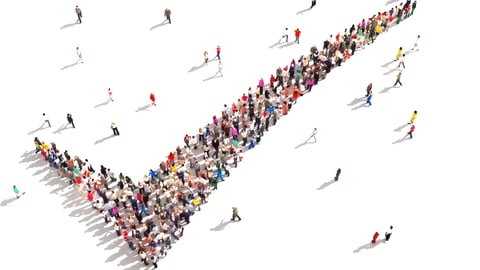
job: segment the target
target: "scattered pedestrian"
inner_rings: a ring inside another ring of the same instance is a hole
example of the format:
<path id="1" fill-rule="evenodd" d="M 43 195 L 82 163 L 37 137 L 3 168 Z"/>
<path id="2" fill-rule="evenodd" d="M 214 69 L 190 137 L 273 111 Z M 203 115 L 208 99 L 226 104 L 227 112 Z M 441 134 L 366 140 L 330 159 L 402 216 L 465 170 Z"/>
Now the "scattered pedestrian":
<path id="1" fill-rule="evenodd" d="M 282 36 L 280 40 L 280 44 L 282 41 L 284 37 L 286 40 L 285 42 L 288 43 L 288 36 L 289 38 L 288 33 L 288 28 L 285 28 L 285 31 L 284 31 Z"/>
<path id="2" fill-rule="evenodd" d="M 373 94 L 371 91 L 370 93 L 367 97 L 366 103 L 369 107 L 370 106 L 372 105 L 371 101 Z"/>
<path id="3" fill-rule="evenodd" d="M 301 32 L 298 27 L 295 31 L 294 29 L 295 37 L 295 41 L 298 45 L 299 44 L 299 40 L 301 33 Z"/>
<path id="4" fill-rule="evenodd" d="M 338 168 L 336 172 L 335 179 L 335 181 L 338 181 L 339 177 L 341 173 L 341 168 Z"/>
<path id="5" fill-rule="evenodd" d="M 372 85 L 373 87 L 372 83 L 369 83 L 366 90 L 366 94 L 365 97 L 368 97 L 370 94 L 372 90 Z"/>
<path id="6" fill-rule="evenodd" d="M 216 51 L 217 55 L 215 56 L 219 59 L 217 60 L 220 60 L 221 47 L 219 46 L 217 46 Z"/>
<path id="7" fill-rule="evenodd" d="M 398 67 L 399 69 L 400 65 L 401 67 L 402 65 L 405 70 L 405 63 L 404 65 L 405 58 L 405 54 L 402 54 L 402 55 L 399 62 Z"/>
<path id="8" fill-rule="evenodd" d="M 170 9 L 168 8 L 166 8 L 164 12 L 164 16 L 166 17 L 166 21 L 167 19 L 170 25 L 171 23 L 171 15 L 172 13 Z"/>
<path id="9" fill-rule="evenodd" d="M 401 46 L 397 52 L 397 54 L 395 60 L 396 61 L 398 61 L 401 56 L 403 53 L 403 49 Z"/>
<path id="10" fill-rule="evenodd" d="M 413 124 L 413 123 L 417 116 L 417 111 L 415 110 L 412 115 L 410 120 L 408 124 Z"/>
<path id="11" fill-rule="evenodd" d="M 316 4 L 316 0 L 312 0 L 311 3 L 311 8 L 309 9 L 312 9 Z"/>
<path id="12" fill-rule="evenodd" d="M 42 120 L 43 122 L 42 127 L 44 123 L 47 123 L 50 129 L 51 127 L 51 125 L 48 115 L 47 116 L 44 112 L 42 115 Z"/>
<path id="13" fill-rule="evenodd" d="M 230 220 L 235 221 L 236 221 L 237 217 L 240 222 L 241 220 L 241 219 L 239 215 L 238 214 L 238 208 L 236 207 L 232 207 L 232 219 Z"/>
<path id="14" fill-rule="evenodd" d="M 376 242 L 378 237 L 379 237 L 379 233 L 377 232 L 375 232 L 374 236 L 373 234 L 373 238 L 371 242 L 373 244 L 377 243 Z"/>
<path id="15" fill-rule="evenodd" d="M 208 65 L 208 60 L 209 60 L 208 56 L 208 52 L 206 50 L 203 55 L 204 55 L 204 64 L 205 66 Z"/>
<path id="16" fill-rule="evenodd" d="M 154 92 L 150 93 L 150 99 L 152 103 L 152 106 L 156 106 L 156 102 L 155 101 L 156 99 L 154 93 L 152 93 Z"/>
<path id="17" fill-rule="evenodd" d="M 77 21 L 80 25 L 82 22 L 82 12 L 80 8 L 79 9 L 78 4 L 75 9 L 76 15 L 77 13 L 77 17 L 78 19 Z"/>
<path id="18" fill-rule="evenodd" d="M 402 72 L 401 71 L 397 74 L 397 78 L 394 85 L 393 86 L 394 88 L 397 84 L 401 84 L 399 85 L 402 86 L 401 79 Z"/>
<path id="19" fill-rule="evenodd" d="M 310 137 L 311 138 L 313 138 L 315 142 L 317 141 L 316 136 L 317 132 L 318 132 L 317 128 L 314 128 Z"/>
<path id="20" fill-rule="evenodd" d="M 74 129 L 75 127 L 72 115 L 69 113 L 67 113 L 67 118 L 68 124 L 71 124 Z"/>
<path id="21" fill-rule="evenodd" d="M 420 37 L 420 35 L 417 35 L 417 37 L 413 47 L 411 50 L 415 50 L 415 48 L 417 52 L 419 50 L 418 45 Z"/>
<path id="22" fill-rule="evenodd" d="M 20 194 L 20 192 L 18 188 L 14 185 L 13 188 L 13 190 L 15 194 L 17 199 L 21 197 L 21 196 L 25 194 L 25 192 L 24 192 Z"/>
<path id="23" fill-rule="evenodd" d="M 390 237 L 391 237 L 392 233 L 393 226 L 390 226 L 389 230 L 385 233 L 385 241 L 389 241 Z"/>
<path id="24" fill-rule="evenodd" d="M 415 125 L 412 124 L 410 128 L 410 130 L 407 134 L 410 138 L 411 140 L 413 137 L 413 133 L 415 129 Z"/>
<path id="25" fill-rule="evenodd" d="M 220 61 L 219 60 L 218 67 L 218 72 L 216 73 L 220 74 L 220 77 L 223 77 L 223 73 L 222 71 L 223 67 L 223 63 Z"/>
<path id="26" fill-rule="evenodd" d="M 112 122 L 111 124 L 111 128 L 114 134 L 114 136 L 119 136 L 119 132 L 117 127 L 115 123 L 116 122 Z"/>
<path id="27" fill-rule="evenodd" d="M 114 101 L 112 97 L 113 94 L 110 88 L 108 88 L 108 90 L 109 100 L 113 102 Z"/>
<path id="28" fill-rule="evenodd" d="M 417 1 L 415 0 L 412 4 L 412 6 L 410 15 L 413 15 L 415 8 L 416 10 Z"/>
<path id="29" fill-rule="evenodd" d="M 77 63 L 78 62 L 79 62 L 83 64 L 84 63 L 83 60 L 82 54 L 79 48 L 80 47 L 76 47 L 76 53 L 78 57 Z"/>

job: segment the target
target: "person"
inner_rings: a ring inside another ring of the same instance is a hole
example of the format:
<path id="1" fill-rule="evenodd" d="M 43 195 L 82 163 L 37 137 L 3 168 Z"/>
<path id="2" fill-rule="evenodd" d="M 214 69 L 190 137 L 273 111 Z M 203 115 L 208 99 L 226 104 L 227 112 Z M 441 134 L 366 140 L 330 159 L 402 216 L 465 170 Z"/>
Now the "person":
<path id="1" fill-rule="evenodd" d="M 393 226 L 390 226 L 389 230 L 385 233 L 385 241 L 389 241 L 390 237 L 391 237 L 392 233 Z"/>
<path id="2" fill-rule="evenodd" d="M 377 232 L 375 232 L 374 236 L 373 234 L 373 238 L 371 242 L 373 244 L 377 243 L 376 242 L 378 237 L 379 237 L 379 233 Z"/>
<path id="3" fill-rule="evenodd" d="M 168 8 L 166 8 L 164 12 L 164 16 L 166 17 L 166 21 L 167 19 L 170 25 L 171 23 L 171 15 L 172 13 L 170 9 Z"/>
<path id="4" fill-rule="evenodd" d="M 284 38 L 287 40 L 284 42 L 288 43 L 288 28 L 285 28 L 285 31 L 284 31 L 282 36 L 280 40 L 280 44 L 283 39 Z"/>
<path id="5" fill-rule="evenodd" d="M 370 94 L 372 90 L 372 83 L 369 83 L 366 90 L 366 94 L 365 97 L 368 97 Z"/>
<path id="6" fill-rule="evenodd" d="M 43 123 L 47 123 L 49 127 L 50 128 L 51 128 L 51 124 L 49 120 L 49 117 L 44 113 L 43 112 L 42 117 Z"/>
<path id="7" fill-rule="evenodd" d="M 13 190 L 15 194 L 17 199 L 21 197 L 20 196 L 26 193 L 24 192 L 21 194 L 20 193 L 19 189 L 14 185 L 13 188 Z"/>
<path id="8" fill-rule="evenodd" d="M 221 61 L 219 61 L 218 66 L 218 73 L 219 73 L 222 78 L 223 76 L 223 71 L 222 73 L 223 65 Z"/>
<path id="9" fill-rule="evenodd" d="M 79 9 L 78 4 L 75 9 L 76 15 L 77 13 L 77 17 L 78 19 L 77 21 L 80 25 L 82 22 L 82 12 L 80 8 Z"/>
<path id="10" fill-rule="evenodd" d="M 114 121 L 113 123 L 112 121 L 111 126 L 112 131 L 113 129 L 114 136 L 119 136 L 119 132 L 117 127 Z"/>
<path id="11" fill-rule="evenodd" d="M 415 110 L 412 115 L 410 120 L 408 124 L 413 124 L 413 123 L 417 116 L 417 111 Z"/>
<path id="12" fill-rule="evenodd" d="M 238 214 L 238 208 L 236 207 L 232 207 L 232 219 L 230 220 L 234 221 L 238 218 L 239 221 L 241 221 L 241 219 L 239 215 Z"/>
<path id="13" fill-rule="evenodd" d="M 366 105 L 367 103 L 368 105 L 369 106 L 373 105 L 371 103 L 371 99 L 373 95 L 371 91 L 370 93 L 367 97 Z"/>
<path id="14" fill-rule="evenodd" d="M 397 78 L 394 85 L 393 86 L 394 88 L 397 84 L 401 84 L 399 85 L 402 86 L 401 79 L 402 72 L 401 71 L 397 74 Z"/>
<path id="15" fill-rule="evenodd" d="M 400 57 L 403 53 L 403 49 L 401 46 L 397 52 L 397 54 L 395 60 L 396 61 L 398 61 Z"/>
<path id="16" fill-rule="evenodd" d="M 398 67 L 399 69 L 401 65 L 402 67 L 403 65 L 404 70 L 405 68 L 405 63 L 404 65 L 405 58 L 405 54 L 402 54 L 402 55 L 399 62 Z"/>
<path id="17" fill-rule="evenodd" d="M 413 133 L 415 129 L 415 125 L 412 124 L 410 128 L 410 131 L 406 134 L 409 135 L 410 139 L 414 138 L 413 137 Z"/>
<path id="18" fill-rule="evenodd" d="M 221 47 L 219 46 L 217 46 L 216 51 L 217 55 L 215 56 L 219 59 L 217 60 L 220 60 Z"/>
<path id="19" fill-rule="evenodd" d="M 414 44 L 413 48 L 411 50 L 417 49 L 416 50 L 416 51 L 420 50 L 418 49 L 418 45 L 420 37 L 420 35 L 418 35 Z"/>
<path id="20" fill-rule="evenodd" d="M 76 62 L 79 62 L 83 64 L 83 59 L 82 54 L 79 48 L 80 47 L 76 47 L 76 52 L 78 57 L 78 61 Z"/>
<path id="21" fill-rule="evenodd" d="M 310 138 L 312 138 L 316 141 L 314 142 L 318 141 L 316 139 L 316 135 L 318 131 L 317 128 L 314 128 L 313 130 Z"/>
<path id="22" fill-rule="evenodd" d="M 341 169 L 339 167 L 336 172 L 335 181 L 338 181 L 339 177 L 341 173 Z"/>
<path id="23" fill-rule="evenodd" d="M 311 8 L 309 9 L 312 9 L 316 4 L 316 0 L 312 0 L 311 3 Z"/>
<path id="24" fill-rule="evenodd" d="M 294 29 L 295 37 L 295 41 L 298 45 L 299 44 L 299 40 L 301 33 L 301 32 L 298 27 L 295 31 Z"/>
<path id="25" fill-rule="evenodd" d="M 151 256 L 150 260 L 154 267 L 155 268 L 159 267 L 158 266 L 157 264 L 157 260 L 158 260 L 156 256 Z"/>
<path id="26" fill-rule="evenodd" d="M 152 103 L 152 106 L 156 106 L 156 104 L 155 99 L 156 101 L 155 96 L 153 92 L 150 94 L 150 99 Z"/>
<path id="27" fill-rule="evenodd" d="M 208 52 L 206 50 L 204 53 L 204 65 L 208 65 L 208 60 L 209 60 L 208 56 Z"/>
<path id="28" fill-rule="evenodd" d="M 108 88 L 108 92 L 110 101 L 114 101 L 112 97 L 112 93 L 113 94 L 110 88 Z"/>
<path id="29" fill-rule="evenodd" d="M 68 124 L 71 124 L 74 129 L 75 127 L 72 116 L 70 113 L 67 113 L 67 118 Z"/>

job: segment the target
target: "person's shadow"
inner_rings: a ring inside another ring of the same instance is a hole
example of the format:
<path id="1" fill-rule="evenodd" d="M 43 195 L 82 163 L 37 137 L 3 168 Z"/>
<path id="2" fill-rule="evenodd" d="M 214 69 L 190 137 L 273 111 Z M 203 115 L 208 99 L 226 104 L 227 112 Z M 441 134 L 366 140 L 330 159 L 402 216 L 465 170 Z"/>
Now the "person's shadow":
<path id="1" fill-rule="evenodd" d="M 148 105 L 145 105 L 141 107 L 137 108 L 135 112 L 148 111 L 151 106 L 153 105 L 149 104 L 146 104 Z"/>
<path id="2" fill-rule="evenodd" d="M 404 142 L 408 139 L 409 139 L 408 135 L 405 135 L 404 137 L 392 143 L 392 144 L 396 144 Z"/>
<path id="3" fill-rule="evenodd" d="M 356 253 L 359 253 L 361 250 L 366 249 L 371 249 L 376 247 L 377 246 L 382 243 L 386 243 L 386 239 L 382 239 L 376 242 L 377 243 L 372 243 L 370 242 L 359 247 L 352 252 Z"/>
<path id="4" fill-rule="evenodd" d="M 221 72 L 222 71 L 217 71 L 214 75 L 210 77 L 203 80 L 204 82 L 212 79 L 224 77 L 223 76 Z M 217 75 L 220 74 L 220 76 Z"/>
<path id="5" fill-rule="evenodd" d="M 285 48 L 291 46 L 295 44 L 298 44 L 294 41 L 289 41 L 291 42 L 288 42 L 278 47 L 280 49 Z"/>
<path id="6" fill-rule="evenodd" d="M 378 93 L 388 93 L 391 88 L 392 90 L 393 86 L 388 86 L 390 87 L 384 87 L 384 89 Z"/>
<path id="7" fill-rule="evenodd" d="M 11 197 L 13 198 L 5 199 L 0 203 L 1 206 L 5 207 L 6 206 L 10 206 L 8 205 L 17 199 L 15 197 Z"/>
<path id="8" fill-rule="evenodd" d="M 329 186 L 335 182 L 335 179 L 331 179 L 333 180 L 323 183 L 319 188 L 318 186 L 317 190 L 322 190 Z"/>
<path id="9" fill-rule="evenodd" d="M 165 19 L 162 23 L 155 25 L 150 28 L 150 32 L 151 31 L 159 27 L 169 24 L 168 21 L 168 19 Z"/>
<path id="10" fill-rule="evenodd" d="M 352 110 L 357 110 L 361 108 L 368 107 L 370 106 L 366 103 L 363 103 L 351 109 Z"/>
<path id="11" fill-rule="evenodd" d="M 310 136 L 309 138 L 302 143 L 296 146 L 295 145 L 295 149 L 299 149 L 298 148 L 307 144 L 311 144 L 316 143 L 316 139 L 315 141 L 311 141 L 309 140 L 313 138 L 313 136 Z"/>
<path id="12" fill-rule="evenodd" d="M 35 133 L 48 127 L 49 126 L 45 126 L 43 123 L 40 127 L 28 133 L 27 135 L 31 135 Z"/>
<path id="13" fill-rule="evenodd" d="M 63 25 L 60 29 L 60 30 L 74 26 L 78 24 L 77 20 L 76 22 L 72 23 L 70 23 Z"/>
<path id="14" fill-rule="evenodd" d="M 297 12 L 296 15 L 303 15 L 303 13 L 307 12 L 312 10 L 313 9 L 309 7 L 309 8 L 304 9 Z"/>
<path id="15" fill-rule="evenodd" d="M 193 66 L 188 72 L 192 72 L 197 70 L 204 66 L 203 62 L 202 64 L 201 64 L 197 66 Z"/>
<path id="16" fill-rule="evenodd" d="M 403 128 L 407 127 L 409 124 L 408 123 L 403 125 L 402 125 L 398 127 L 395 129 L 393 130 L 396 132 L 401 132 Z"/>
<path id="17" fill-rule="evenodd" d="M 105 141 L 106 140 L 113 138 L 115 135 L 112 134 L 112 135 L 105 137 L 96 141 L 95 142 L 94 144 L 96 145 Z"/>
<path id="18" fill-rule="evenodd" d="M 77 60 L 77 62 L 67 65 L 61 68 L 61 70 L 64 70 L 72 67 L 78 65 L 79 62 Z"/>
<path id="19" fill-rule="evenodd" d="M 364 98 L 356 98 L 351 102 L 347 105 L 349 106 L 353 106 L 359 103 L 360 102 L 364 101 L 366 97 Z"/>
<path id="20" fill-rule="evenodd" d="M 223 219 L 222 219 L 220 223 L 216 226 L 210 229 L 210 231 L 214 231 L 216 232 L 224 230 L 226 226 L 234 222 L 230 220 L 226 222 L 225 223 Z"/>

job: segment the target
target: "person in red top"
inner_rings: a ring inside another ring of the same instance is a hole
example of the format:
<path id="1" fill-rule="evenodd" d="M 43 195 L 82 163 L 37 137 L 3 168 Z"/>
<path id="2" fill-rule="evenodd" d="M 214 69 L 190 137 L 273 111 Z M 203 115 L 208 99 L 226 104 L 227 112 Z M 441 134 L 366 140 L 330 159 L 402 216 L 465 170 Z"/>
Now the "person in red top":
<path id="1" fill-rule="evenodd" d="M 378 237 L 379 237 L 379 233 L 377 232 L 375 232 L 374 236 L 373 234 L 373 238 L 371 242 L 373 244 L 377 243 L 376 242 Z"/>
<path id="2" fill-rule="evenodd" d="M 156 101 L 155 103 L 156 98 L 155 100 L 155 96 L 152 92 L 150 95 L 150 99 L 152 103 L 153 106 L 156 106 Z"/>
<path id="3" fill-rule="evenodd" d="M 295 36 L 295 41 L 298 45 L 299 44 L 299 40 L 301 33 L 301 31 L 297 28 L 298 29 L 294 30 Z"/>
<path id="4" fill-rule="evenodd" d="M 222 60 L 220 58 L 220 54 L 221 50 L 220 46 L 217 46 L 216 51 L 217 55 L 215 56 L 219 59 L 217 60 Z"/>
<path id="5" fill-rule="evenodd" d="M 406 134 L 410 136 L 410 139 L 414 138 L 413 137 L 413 133 L 415 129 L 415 127 L 412 123 L 412 125 L 409 132 Z"/>

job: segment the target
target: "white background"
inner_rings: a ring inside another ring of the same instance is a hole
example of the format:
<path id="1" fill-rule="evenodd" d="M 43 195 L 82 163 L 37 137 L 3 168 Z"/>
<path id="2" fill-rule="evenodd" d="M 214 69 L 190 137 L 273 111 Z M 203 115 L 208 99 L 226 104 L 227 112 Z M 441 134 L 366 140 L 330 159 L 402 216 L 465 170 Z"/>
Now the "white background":
<path id="1" fill-rule="evenodd" d="M 263 138 L 261 144 L 246 154 L 243 161 L 185 229 L 185 235 L 159 264 L 160 269 L 321 269 L 435 269 L 478 269 L 478 172 L 479 133 L 476 77 L 468 63 L 476 63 L 475 29 L 470 30 L 473 10 L 458 0 L 450 4 L 420 0 L 415 15 L 380 36 L 375 42 L 336 69 L 309 94 L 301 97 L 287 117 L 282 118 Z M 44 162 L 32 157 L 33 137 L 56 142 L 59 148 L 88 159 L 97 167 L 102 164 L 136 179 L 155 167 L 178 145 L 182 145 L 184 134 L 193 134 L 221 111 L 224 103 L 230 104 L 262 77 L 267 81 L 275 69 L 308 52 L 311 45 L 321 46 L 327 37 L 399 2 L 385 5 L 385 1 L 320 1 L 312 11 L 296 14 L 310 6 L 310 1 L 218 1 L 72 1 L 9 1 L 0 3 L 2 38 L 0 54 L 1 80 L 2 149 L 0 179 L 2 253 L 1 268 L 44 269 L 64 265 L 71 269 L 138 269 L 143 267 L 124 245 L 75 191 L 51 174 Z M 420 50 L 407 55 L 402 87 L 379 93 L 394 83 L 396 72 L 381 66 L 394 58 L 398 47 L 411 48 L 418 33 L 421 37 Z M 216 45 L 222 46 L 223 77 L 204 81 L 217 72 L 217 61 L 189 73 L 190 68 L 201 65 L 205 49 L 214 58 Z M 282 48 L 274 47 L 285 27 L 302 30 L 300 44 Z M 353 251 L 369 242 L 375 230 L 382 235 L 390 225 L 394 226 L 391 242 L 357 252 Z M 373 105 L 352 110 L 351 101 L 363 97 L 368 82 L 373 82 Z M 405 135 L 409 128 L 393 131 L 407 123 L 414 109 L 418 111 L 414 139 L 393 144 Z M 237 206 L 243 220 L 216 231 L 210 230 L 230 218 L 231 206 Z M 307 139 L 314 126 L 319 129 L 318 142 L 296 147 Z M 97 140 L 111 136 L 110 121 L 116 121 L 121 135 L 96 144 Z M 59 29 L 76 21 L 75 4 L 83 9 L 84 23 Z M 149 103 L 149 92 L 156 93 L 159 106 L 135 112 Z M 164 21 L 163 12 L 168 6 L 172 11 L 172 24 L 153 28 Z M 43 111 L 51 116 L 52 128 L 39 129 Z M 73 115 L 77 129 L 62 129 L 68 112 Z M 75 49 L 79 45 L 86 63 L 60 69 L 77 61 Z M 339 181 L 321 189 L 322 184 L 331 181 L 338 167 L 343 171 Z M 27 194 L 18 200 L 13 199 L 12 184 Z M 107 101 L 110 86 L 115 102 L 95 107 Z"/>

